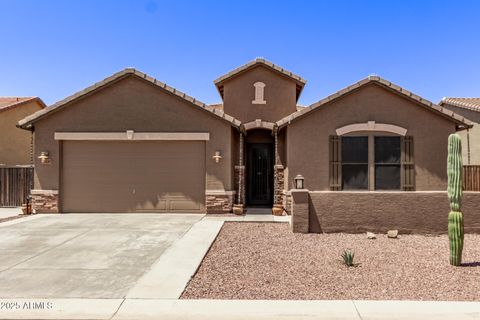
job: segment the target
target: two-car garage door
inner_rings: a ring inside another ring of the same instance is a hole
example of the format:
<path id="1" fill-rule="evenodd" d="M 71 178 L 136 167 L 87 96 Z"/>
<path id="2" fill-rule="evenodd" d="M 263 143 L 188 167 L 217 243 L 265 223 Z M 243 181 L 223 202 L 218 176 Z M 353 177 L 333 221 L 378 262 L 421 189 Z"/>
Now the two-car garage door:
<path id="1" fill-rule="evenodd" d="M 61 182 L 62 188 L 61 199 L 63 212 L 205 212 L 205 141 L 62 141 L 62 169 Z"/>

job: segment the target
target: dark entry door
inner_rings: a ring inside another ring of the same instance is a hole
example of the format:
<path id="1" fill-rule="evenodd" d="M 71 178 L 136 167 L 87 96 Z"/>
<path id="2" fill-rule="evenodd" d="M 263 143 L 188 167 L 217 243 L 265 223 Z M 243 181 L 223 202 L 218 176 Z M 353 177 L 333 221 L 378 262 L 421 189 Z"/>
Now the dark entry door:
<path id="1" fill-rule="evenodd" d="M 259 143 L 247 144 L 247 205 L 264 206 L 272 205 L 273 201 L 273 148 L 271 144 Z"/>

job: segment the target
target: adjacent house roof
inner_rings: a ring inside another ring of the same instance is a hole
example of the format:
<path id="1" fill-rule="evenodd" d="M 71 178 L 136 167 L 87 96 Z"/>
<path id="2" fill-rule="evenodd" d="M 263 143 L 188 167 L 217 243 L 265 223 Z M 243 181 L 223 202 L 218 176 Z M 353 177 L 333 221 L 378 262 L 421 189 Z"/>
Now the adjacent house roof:
<path id="1" fill-rule="evenodd" d="M 214 84 L 215 84 L 221 96 L 223 97 L 223 85 L 226 81 L 243 73 L 251 69 L 260 65 L 266 67 L 271 70 L 283 76 L 296 82 L 297 86 L 297 100 L 306 82 L 307 81 L 297 75 L 262 58 L 258 58 L 241 66 L 214 80 Z"/>
<path id="2" fill-rule="evenodd" d="M 428 110 L 448 119 L 457 124 L 460 129 L 471 127 L 473 123 L 464 117 L 431 102 L 397 85 L 378 76 L 369 76 L 327 97 L 280 120 L 276 123 L 278 127 L 282 127 L 307 115 L 314 110 L 319 109 L 323 106 L 344 96 L 366 85 L 374 83 L 384 87 L 424 107 Z"/>
<path id="3" fill-rule="evenodd" d="M 25 103 L 34 101 L 38 103 L 39 104 L 41 108 L 45 108 L 46 106 L 42 100 L 40 98 L 36 97 L 0 97 L 0 112 L 12 109 L 25 104 Z"/>
<path id="4" fill-rule="evenodd" d="M 441 105 L 446 104 L 465 109 L 480 112 L 480 98 L 472 98 L 450 97 L 445 97 L 440 101 L 439 105 Z"/>
<path id="5" fill-rule="evenodd" d="M 214 116 L 226 121 L 236 128 L 240 127 L 240 121 L 226 114 L 221 110 L 217 110 L 214 108 L 209 108 L 205 103 L 201 102 L 194 98 L 170 86 L 133 68 L 127 68 L 123 70 L 74 94 L 27 117 L 19 121 L 18 126 L 25 129 L 31 129 L 33 123 L 47 116 L 52 113 L 56 112 L 69 105 L 70 105 L 70 102 L 76 101 L 90 94 L 99 89 L 128 76 L 135 76 L 149 82 L 173 95 L 174 95 L 188 102 L 195 107 L 211 114 Z"/>

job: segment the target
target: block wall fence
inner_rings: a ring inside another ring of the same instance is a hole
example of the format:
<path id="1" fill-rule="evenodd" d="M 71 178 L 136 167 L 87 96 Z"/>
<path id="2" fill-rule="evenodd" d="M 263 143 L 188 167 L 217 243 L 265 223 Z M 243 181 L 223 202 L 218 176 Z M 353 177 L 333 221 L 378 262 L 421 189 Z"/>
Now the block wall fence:
<path id="1" fill-rule="evenodd" d="M 293 232 L 311 233 L 332 232 L 361 233 L 369 231 L 381 233 L 395 229 L 402 233 L 431 234 L 447 234 L 449 206 L 447 193 L 439 191 L 423 192 L 312 192 L 306 190 L 292 190 L 289 210 L 292 215 L 292 228 Z M 480 192 L 464 192 L 462 203 L 466 233 L 480 233 Z"/>

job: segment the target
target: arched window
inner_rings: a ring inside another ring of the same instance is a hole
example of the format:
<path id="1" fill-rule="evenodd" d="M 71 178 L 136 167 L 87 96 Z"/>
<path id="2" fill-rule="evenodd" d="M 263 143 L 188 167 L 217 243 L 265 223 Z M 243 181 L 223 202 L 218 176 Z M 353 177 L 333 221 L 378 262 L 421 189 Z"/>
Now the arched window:
<path id="1" fill-rule="evenodd" d="M 265 83 L 261 82 L 256 82 L 255 84 L 254 82 L 255 94 L 255 99 L 251 102 L 254 104 L 266 104 L 266 102 L 264 99 L 264 95 Z"/>

